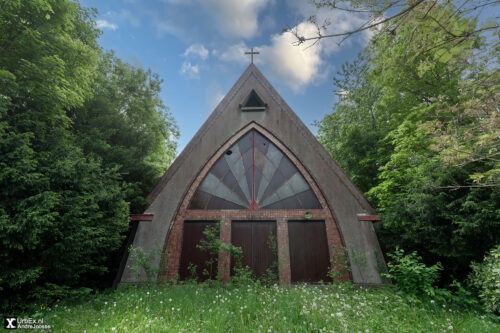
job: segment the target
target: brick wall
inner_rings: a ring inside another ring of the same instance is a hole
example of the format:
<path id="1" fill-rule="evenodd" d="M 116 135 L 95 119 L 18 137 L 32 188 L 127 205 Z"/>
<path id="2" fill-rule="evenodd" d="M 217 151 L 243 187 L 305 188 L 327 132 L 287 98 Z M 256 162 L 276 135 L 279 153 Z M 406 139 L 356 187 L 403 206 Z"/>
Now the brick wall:
<path id="1" fill-rule="evenodd" d="M 343 280 L 352 280 L 351 274 L 340 267 L 334 267 L 333 263 L 340 260 L 335 260 L 334 256 L 346 256 L 343 238 L 335 218 L 319 187 L 299 160 L 278 140 L 272 134 L 256 123 L 251 123 L 247 128 L 234 136 L 224 144 L 220 148 L 202 169 L 187 191 L 182 202 L 178 208 L 177 213 L 165 240 L 164 250 L 162 256 L 162 267 L 159 274 L 159 279 L 168 280 L 177 278 L 178 274 L 182 249 L 183 227 L 185 220 L 221 220 L 221 233 L 220 238 L 222 242 L 231 243 L 231 221 L 238 220 L 271 220 L 277 222 L 278 256 L 281 261 L 279 275 L 281 284 L 289 284 L 291 280 L 288 232 L 287 220 L 304 220 L 306 211 L 312 213 L 311 219 L 325 221 L 327 239 L 332 267 L 340 272 Z M 256 129 L 263 134 L 288 157 L 301 173 L 318 199 L 323 209 L 305 210 L 298 209 L 290 210 L 188 210 L 187 208 L 194 194 L 207 174 L 223 153 L 243 136 L 249 129 Z M 220 254 L 219 269 L 223 281 L 229 281 L 230 273 L 230 254 Z"/>
<path id="2" fill-rule="evenodd" d="M 280 282 L 286 285 L 291 283 L 290 257 L 289 252 L 288 220 L 304 220 L 305 210 L 213 210 L 209 211 L 199 210 L 192 210 L 178 216 L 168 234 L 162 260 L 163 264 L 159 278 L 165 280 L 176 279 L 178 275 L 182 250 L 183 228 L 184 220 L 217 220 L 221 222 L 220 241 L 231 244 L 231 222 L 238 220 L 256 221 L 261 220 L 266 221 L 273 220 L 277 222 L 277 232 L 279 271 Z M 346 281 L 351 279 L 349 272 L 344 270 L 341 265 L 335 266 L 336 262 L 342 264 L 347 256 L 344 250 L 343 241 L 335 221 L 326 208 L 316 210 L 308 210 L 312 215 L 312 220 L 325 220 L 326 233 L 330 259 L 332 263 L 331 268 L 336 269 L 341 274 L 341 280 Z M 219 273 L 223 282 L 228 282 L 230 277 L 230 257 L 228 253 L 221 253 L 219 257 Z"/>

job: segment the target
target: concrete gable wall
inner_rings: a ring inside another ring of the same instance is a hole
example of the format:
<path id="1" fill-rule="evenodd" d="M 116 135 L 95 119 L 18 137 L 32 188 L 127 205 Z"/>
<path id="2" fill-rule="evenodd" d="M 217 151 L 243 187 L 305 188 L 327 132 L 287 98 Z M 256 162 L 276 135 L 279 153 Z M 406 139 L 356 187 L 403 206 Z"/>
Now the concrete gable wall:
<path id="1" fill-rule="evenodd" d="M 382 259 L 382 254 L 371 221 L 361 222 L 357 220 L 357 214 L 362 213 L 375 214 L 374 210 L 359 191 L 325 150 L 254 65 L 250 65 L 170 168 L 156 187 L 150 194 L 151 204 L 144 213 L 154 214 L 153 222 L 140 222 L 133 245 L 148 251 L 156 244 L 162 249 L 169 229 L 179 206 L 185 194 L 202 168 L 225 142 L 251 122 L 255 122 L 269 131 L 291 150 L 309 172 L 323 193 L 338 224 L 348 251 L 352 266 L 353 282 L 367 284 L 381 284 L 374 252 L 377 251 Z M 253 88 L 268 106 L 265 112 L 241 112 L 239 107 Z M 131 263 L 129 258 L 121 282 L 134 282 L 135 278 L 128 267 Z"/>

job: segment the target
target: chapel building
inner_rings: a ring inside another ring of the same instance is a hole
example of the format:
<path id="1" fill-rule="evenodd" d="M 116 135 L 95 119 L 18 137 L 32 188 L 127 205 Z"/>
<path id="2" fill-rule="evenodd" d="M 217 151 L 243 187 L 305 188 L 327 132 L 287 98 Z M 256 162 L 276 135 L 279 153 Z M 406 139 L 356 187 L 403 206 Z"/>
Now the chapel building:
<path id="1" fill-rule="evenodd" d="M 188 279 L 194 276 L 199 280 L 218 277 L 227 282 L 234 273 L 234 260 L 226 253 L 219 253 L 218 268 L 208 270 L 209 254 L 199 249 L 205 228 L 219 223 L 221 241 L 243 248 L 242 264 L 248 266 L 258 278 L 274 268 L 282 284 L 328 281 L 328 270 L 335 270 L 340 279 L 363 285 L 382 285 L 381 271 L 385 270 L 385 264 L 373 225 L 379 219 L 368 201 L 304 124 L 275 90 L 256 66 L 252 62 L 149 194 L 150 205 L 143 214 L 131 216 L 134 224 L 128 243 L 148 251 L 156 246 L 162 250 L 155 260 L 155 264 L 161 265 L 157 280 Z M 116 280 L 118 284 L 139 283 L 131 268 L 131 259 L 126 253 Z"/>

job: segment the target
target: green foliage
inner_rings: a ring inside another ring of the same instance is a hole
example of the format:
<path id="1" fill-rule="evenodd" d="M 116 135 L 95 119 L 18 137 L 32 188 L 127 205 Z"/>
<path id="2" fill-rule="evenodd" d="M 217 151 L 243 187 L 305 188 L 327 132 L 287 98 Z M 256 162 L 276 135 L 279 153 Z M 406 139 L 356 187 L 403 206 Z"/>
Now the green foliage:
<path id="1" fill-rule="evenodd" d="M 426 295 L 431 297 L 435 296 L 435 290 L 433 285 L 439 277 L 439 273 L 443 268 L 441 264 L 439 263 L 430 267 L 426 266 L 422 261 L 422 259 L 415 251 L 407 254 L 404 253 L 404 250 L 398 248 L 392 253 L 387 254 L 391 260 L 387 263 L 389 273 L 383 274 L 387 277 L 393 280 L 401 291 L 410 295 Z"/>
<path id="2" fill-rule="evenodd" d="M 476 27 L 477 21 L 458 15 L 453 3 L 437 4 L 424 3 L 414 9 L 390 29 L 377 32 L 361 56 L 353 62 L 344 66 L 335 79 L 335 84 L 338 88 L 338 99 L 334 106 L 334 111 L 319 123 L 318 138 L 361 190 L 366 193 L 382 217 L 380 238 L 386 250 L 393 251 L 399 246 L 411 251 L 418 251 L 427 265 L 441 262 L 445 268 L 440 283 L 449 284 L 455 279 L 464 280 L 468 273 L 471 260 L 481 259 L 485 252 L 497 244 L 500 236 L 500 188 L 498 184 L 498 101 L 498 47 L 488 39 L 479 38 L 477 34 L 451 39 L 449 32 L 457 36 Z M 448 32 L 437 26 L 433 18 L 447 16 L 451 17 L 446 23 Z"/>
<path id="3" fill-rule="evenodd" d="M 97 70 L 98 74 L 95 83 L 94 95 L 80 108 L 74 110 L 71 115 L 73 128 L 78 137 L 78 141 L 86 154 L 100 158 L 106 167 L 116 167 L 121 175 L 123 188 L 132 213 L 142 213 L 147 202 L 144 198 L 168 167 L 175 156 L 176 146 L 175 138 L 179 135 L 177 125 L 168 110 L 164 105 L 159 96 L 162 81 L 157 74 L 137 68 L 122 62 L 111 53 L 102 54 Z"/>
<path id="4" fill-rule="evenodd" d="M 258 285 L 259 281 L 255 279 L 253 272 L 248 266 L 242 266 L 241 264 L 237 264 L 233 269 L 235 273 L 231 277 L 228 287 L 242 288 L 254 285 Z"/>
<path id="5" fill-rule="evenodd" d="M 160 80 L 151 73 L 133 69 L 109 55 L 102 55 L 96 40 L 100 33 L 94 22 L 95 12 L 81 8 L 77 2 L 66 0 L 10 1 L 0 0 L 0 253 L 0 312 L 12 312 L 30 302 L 50 302 L 51 298 L 107 286 L 114 255 L 121 245 L 128 226 L 130 201 L 137 202 L 137 197 L 145 192 L 138 184 L 143 180 L 128 167 L 134 163 L 153 179 L 167 167 L 175 146 L 172 140 L 163 140 L 176 135 L 175 127 L 158 98 Z M 114 127 L 102 120 L 118 109 L 127 104 L 126 115 L 135 119 L 137 126 L 150 129 L 132 129 L 132 120 L 119 122 Z M 134 157 L 124 166 L 117 162 L 128 154 Z M 86 144 L 90 138 L 100 145 L 101 150 L 95 145 L 92 150 Z M 86 121 L 95 125 L 93 132 L 81 125 Z M 131 134 L 125 139 L 116 134 L 117 130 Z M 99 101 L 107 98 L 111 100 L 99 109 Z M 86 113 L 92 105 L 100 115 Z M 134 96 L 111 99 L 112 94 Z M 95 120 L 100 116 L 102 124 L 98 127 Z M 119 154 L 124 145 L 130 151 Z M 135 149 L 144 153 L 131 154 Z M 105 132 L 109 129 L 115 136 Z"/>
<path id="6" fill-rule="evenodd" d="M 279 282 L 279 265 L 278 246 L 276 237 L 271 233 L 270 233 L 267 241 L 267 245 L 273 255 L 276 259 L 272 261 L 270 267 L 266 268 L 265 274 L 260 279 L 261 282 L 266 285 L 272 285 Z"/>
<path id="7" fill-rule="evenodd" d="M 189 282 L 193 282 L 196 283 L 198 278 L 197 275 L 197 265 L 190 263 L 189 262 L 188 269 L 190 277 L 189 278 Z"/>
<path id="8" fill-rule="evenodd" d="M 128 248 L 132 264 L 129 266 L 135 275 L 137 281 L 145 281 L 148 285 L 155 281 L 159 271 L 162 265 L 161 261 L 155 264 L 155 260 L 162 254 L 161 247 L 156 243 L 149 252 L 144 251 L 141 247 L 135 247 L 132 245 Z M 144 272 L 146 279 L 142 278 Z"/>
<path id="9" fill-rule="evenodd" d="M 391 260 L 387 264 L 388 268 L 388 272 L 381 275 L 385 278 L 392 279 L 405 298 L 412 303 L 420 303 L 430 300 L 431 303 L 436 303 L 444 305 L 449 304 L 459 309 L 482 311 L 479 306 L 477 298 L 471 290 L 465 287 L 459 282 L 455 280 L 446 288 L 440 288 L 435 285 L 444 266 L 439 263 L 429 267 L 422 262 L 422 258 L 415 251 L 407 254 L 401 249 L 397 248 L 393 253 L 389 253 L 388 256 Z"/>
<path id="10" fill-rule="evenodd" d="M 365 192 L 377 184 L 377 169 L 382 165 L 384 156 L 380 154 L 381 141 L 387 134 L 390 128 L 387 123 L 392 119 L 385 109 L 377 109 L 372 106 L 380 95 L 380 89 L 376 88 L 369 81 L 366 74 L 369 69 L 371 56 L 368 52 L 360 56 L 351 64 L 344 64 L 334 79 L 337 90 L 338 101 L 334 107 L 335 112 L 326 116 L 322 121 L 314 123 L 318 128 L 318 139 L 361 190 Z"/>
<path id="11" fill-rule="evenodd" d="M 333 259 L 331 261 L 331 267 L 329 267 L 327 274 L 333 284 L 337 284 L 341 283 L 344 276 L 343 272 L 349 272 L 352 270 L 347 253 L 347 249 L 343 248 L 333 247 L 332 250 L 332 255 Z"/>
<path id="12" fill-rule="evenodd" d="M 97 295 L 86 301 L 69 305 L 65 300 L 50 308 L 36 311 L 46 324 L 53 325 L 55 331 L 92 331 L 175 332 L 181 331 L 224 332 L 256 332 L 260 331 L 295 332 L 442 332 L 499 332 L 500 324 L 492 317 L 479 312 L 457 308 L 451 303 L 436 304 L 427 299 L 416 305 L 410 304 L 406 299 L 386 288 L 358 288 L 345 285 L 320 287 L 299 285 L 292 288 L 280 286 L 243 285 L 233 288 L 209 288 L 205 285 L 190 284 L 181 287 L 161 286 L 139 289 L 131 287 Z M 26 317 L 31 317 L 34 312 L 26 313 Z"/>
<path id="13" fill-rule="evenodd" d="M 81 106 L 91 95 L 99 51 L 96 40 L 99 34 L 92 19 L 93 12 L 82 9 L 77 3 L 60 0 L 40 1 L 2 1 L 0 15 L 0 83 L 2 99 L 0 107 L 0 264 L 3 268 L 0 273 L 0 286 L 3 295 L 0 305 L 1 310 L 12 309 L 28 301 L 44 298 L 51 293 L 58 295 L 69 288 L 95 287 L 108 269 L 110 253 L 121 245 L 123 231 L 127 228 L 128 208 L 119 185 L 119 176 L 114 168 L 103 168 L 99 159 L 85 156 L 78 147 L 70 130 L 70 119 L 66 111 Z"/>
<path id="14" fill-rule="evenodd" d="M 487 254 L 481 263 L 471 263 L 472 271 L 469 277 L 469 279 L 472 285 L 479 290 L 479 296 L 484 305 L 487 310 L 498 314 L 500 311 L 500 245 L 497 245 Z"/>
<path id="15" fill-rule="evenodd" d="M 217 221 L 215 226 L 210 226 L 205 228 L 203 232 L 204 237 L 200 241 L 200 243 L 195 246 L 202 251 L 209 254 L 210 258 L 205 264 L 209 267 L 203 270 L 202 274 L 209 279 L 216 275 L 218 276 L 218 266 L 219 254 L 222 243 L 220 240 L 220 221 Z"/>
<path id="16" fill-rule="evenodd" d="M 226 253 L 230 255 L 232 259 L 236 261 L 237 267 L 241 268 L 242 249 L 231 244 L 228 244 L 220 240 L 220 221 L 217 221 L 214 226 L 209 226 L 205 228 L 203 232 L 204 236 L 200 241 L 200 242 L 197 246 L 200 250 L 209 254 L 210 258 L 206 263 L 208 268 L 203 271 L 203 273 L 208 279 L 212 279 L 212 277 L 217 276 L 217 280 L 222 279 L 218 271 L 219 257 L 219 253 Z"/>

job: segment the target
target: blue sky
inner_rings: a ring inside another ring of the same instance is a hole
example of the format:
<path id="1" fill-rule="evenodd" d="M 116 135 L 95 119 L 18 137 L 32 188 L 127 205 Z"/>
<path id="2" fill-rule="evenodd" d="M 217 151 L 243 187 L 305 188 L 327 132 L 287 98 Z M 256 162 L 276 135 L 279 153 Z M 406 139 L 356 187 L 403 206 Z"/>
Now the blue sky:
<path id="1" fill-rule="evenodd" d="M 369 39 L 370 32 L 365 32 L 350 39 L 339 47 L 334 39 L 326 39 L 315 45 L 294 46 L 292 34 L 283 32 L 283 28 L 296 28 L 305 35 L 314 35 L 314 25 L 307 22 L 308 16 L 317 15 L 320 20 L 329 19 L 331 23 L 327 30 L 338 32 L 350 30 L 360 25 L 362 18 L 346 13 L 335 13 L 324 9 L 318 10 L 306 0 L 146 0 L 80 0 L 83 7 L 92 7 L 98 9 L 97 24 L 103 32 L 100 38 L 100 45 L 106 50 L 114 50 L 120 58 L 131 64 L 145 69 L 150 68 L 164 79 L 161 97 L 178 123 L 180 132 L 178 153 L 182 150 L 249 64 L 249 56 L 243 53 L 253 46 L 260 54 L 255 57 L 255 63 L 272 84 L 307 126 L 316 134 L 316 129 L 312 124 L 331 111 L 335 99 L 332 77 L 342 64 L 355 58 Z"/>

